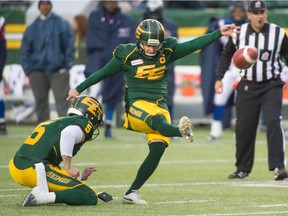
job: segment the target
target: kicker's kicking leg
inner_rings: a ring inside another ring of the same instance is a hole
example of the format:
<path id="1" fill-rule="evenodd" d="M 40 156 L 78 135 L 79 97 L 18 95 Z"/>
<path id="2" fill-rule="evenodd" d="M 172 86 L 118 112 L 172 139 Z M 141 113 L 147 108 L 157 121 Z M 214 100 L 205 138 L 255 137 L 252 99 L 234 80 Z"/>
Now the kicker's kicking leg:
<path id="1" fill-rule="evenodd" d="M 154 115 L 151 122 L 151 128 L 158 131 L 161 135 L 168 137 L 184 137 L 184 139 L 188 142 L 193 142 L 194 138 L 194 136 L 192 130 L 192 126 L 191 122 L 188 117 L 184 116 L 180 119 L 178 127 L 168 123 L 164 116 L 162 115 Z"/>

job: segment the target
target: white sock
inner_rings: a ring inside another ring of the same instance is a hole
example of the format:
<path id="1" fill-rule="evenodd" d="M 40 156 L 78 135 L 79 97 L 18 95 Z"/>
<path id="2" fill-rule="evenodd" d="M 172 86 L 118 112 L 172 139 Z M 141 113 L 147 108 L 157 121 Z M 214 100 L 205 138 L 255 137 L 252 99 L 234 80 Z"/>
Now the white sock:
<path id="1" fill-rule="evenodd" d="M 56 194 L 54 192 L 50 192 L 48 193 L 47 194 L 45 199 L 46 201 L 46 203 L 55 203 L 56 198 Z"/>
<path id="2" fill-rule="evenodd" d="M 210 135 L 214 137 L 218 138 L 222 136 L 222 122 L 217 120 L 212 120 L 211 127 Z"/>
<path id="3" fill-rule="evenodd" d="M 37 183 L 36 187 L 39 187 L 40 189 L 41 190 L 48 193 L 49 192 L 48 187 L 48 185 L 46 177 L 46 173 L 45 168 L 43 163 L 38 163 L 36 164 L 35 165 L 36 172 L 37 178 Z"/>
<path id="4" fill-rule="evenodd" d="M 46 192 L 42 190 L 40 190 L 42 189 L 36 186 L 32 190 L 32 194 L 35 196 L 37 204 L 38 205 L 42 204 L 55 203 L 56 195 L 54 192 Z"/>

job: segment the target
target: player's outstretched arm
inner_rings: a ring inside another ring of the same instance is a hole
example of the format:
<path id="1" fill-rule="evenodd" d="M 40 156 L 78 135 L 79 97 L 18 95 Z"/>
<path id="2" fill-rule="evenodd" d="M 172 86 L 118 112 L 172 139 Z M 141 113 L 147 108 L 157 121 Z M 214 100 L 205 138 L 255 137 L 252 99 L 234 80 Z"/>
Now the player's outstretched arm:
<path id="1" fill-rule="evenodd" d="M 223 36 L 231 36 L 235 34 L 239 33 L 239 27 L 238 27 L 233 24 L 229 24 L 231 25 L 225 25 L 211 33 L 201 36 L 189 41 L 182 43 L 178 43 L 174 48 L 173 52 L 172 57 L 174 61 L 183 57 L 187 56 L 187 55 L 205 47 L 209 45 Z"/>
<path id="2" fill-rule="evenodd" d="M 85 80 L 76 87 L 75 90 L 71 89 L 70 90 L 66 99 L 68 101 L 76 97 L 82 92 L 91 86 L 95 84 L 108 77 L 112 76 L 116 74 L 122 70 L 122 62 L 115 58 L 112 58 L 103 68 L 95 72 Z"/>

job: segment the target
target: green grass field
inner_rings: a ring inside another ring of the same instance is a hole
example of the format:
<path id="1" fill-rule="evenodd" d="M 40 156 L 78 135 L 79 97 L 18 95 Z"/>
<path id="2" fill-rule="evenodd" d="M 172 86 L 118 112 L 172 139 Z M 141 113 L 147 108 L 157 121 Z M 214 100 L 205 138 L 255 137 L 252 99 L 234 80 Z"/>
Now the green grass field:
<path id="1" fill-rule="evenodd" d="M 254 167 L 249 179 L 241 180 L 231 180 L 227 179 L 228 174 L 235 171 L 234 162 L 235 151 L 233 133 L 229 131 L 225 131 L 223 139 L 209 144 L 205 139 L 208 134 L 208 128 L 195 129 L 196 141 L 192 144 L 185 143 L 183 139 L 172 140 L 163 157 L 157 170 L 140 191 L 142 198 L 148 202 L 148 206 L 124 205 L 120 202 L 121 196 L 133 181 L 138 168 L 148 152 L 147 145 L 143 134 L 127 131 L 121 128 L 114 129 L 115 139 L 104 139 L 102 134 L 95 140 L 87 143 L 73 160 L 73 165 L 83 170 L 86 165 L 96 165 L 98 170 L 86 183 L 99 191 L 105 191 L 113 195 L 116 199 L 109 203 L 99 202 L 97 206 L 82 206 L 50 205 L 34 207 L 21 207 L 21 203 L 30 190 L 15 183 L 10 176 L 7 164 L 28 134 L 32 131 L 33 126 L 17 126 L 9 125 L 9 136 L 0 136 L 0 215 L 6 216 L 31 215 L 67 215 L 71 216 L 90 215 L 121 215 L 130 216 L 147 215 L 151 216 L 162 215 L 206 215 L 220 216 L 225 215 L 288 215 L 288 181 L 277 182 L 273 180 L 273 173 L 268 171 L 267 160 L 267 148 L 264 133 L 259 133 L 257 139 L 256 154 Z"/>

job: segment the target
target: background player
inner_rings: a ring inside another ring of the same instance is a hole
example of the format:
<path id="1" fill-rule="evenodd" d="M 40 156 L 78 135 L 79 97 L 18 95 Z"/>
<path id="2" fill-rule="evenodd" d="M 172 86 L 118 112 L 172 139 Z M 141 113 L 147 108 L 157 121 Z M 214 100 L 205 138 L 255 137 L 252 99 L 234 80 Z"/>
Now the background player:
<path id="1" fill-rule="evenodd" d="M 96 205 L 98 201 L 96 191 L 85 184 L 81 181 L 86 179 L 97 169 L 94 167 L 87 167 L 81 175 L 79 169 L 71 165 L 72 156 L 75 156 L 85 142 L 94 139 L 99 133 L 98 127 L 102 122 L 103 111 L 101 106 L 97 100 L 91 97 L 85 96 L 81 96 L 74 99 L 68 111 L 68 116 L 46 121 L 39 124 L 25 141 L 9 164 L 9 170 L 12 177 L 18 184 L 32 188 L 32 192 L 28 194 L 22 205 L 25 206 L 37 205 L 49 203 L 65 203 L 71 205 Z M 63 161 L 65 169 L 62 170 L 58 165 Z"/>
<path id="2" fill-rule="evenodd" d="M 105 0 L 99 3 L 100 6 L 90 14 L 88 21 L 87 48 L 88 54 L 89 56 L 84 73 L 86 77 L 90 76 L 93 72 L 97 71 L 101 68 L 111 59 L 113 51 L 119 44 L 134 42 L 135 40 L 133 33 L 134 33 L 136 25 L 132 19 L 132 18 L 121 12 L 120 8 L 118 6 L 118 1 Z M 119 73 L 102 81 L 101 83 L 101 89 L 102 101 L 105 111 L 105 131 L 104 136 L 107 138 L 112 138 L 112 128 L 113 116 L 116 110 L 117 105 L 123 101 L 124 89 L 124 73 Z"/>
<path id="3" fill-rule="evenodd" d="M 83 91 L 92 85 L 97 83 L 103 79 L 124 70 L 125 78 L 126 94 L 125 96 L 126 108 L 124 128 L 140 132 L 145 133 L 149 144 L 149 153 L 139 169 L 136 178 L 122 199 L 123 203 L 145 204 L 147 203 L 139 198 L 138 191 L 153 173 L 157 167 L 164 152 L 170 141 L 170 137 L 179 137 L 183 136 L 187 142 L 192 142 L 194 138 L 192 133 L 190 120 L 185 116 L 180 119 L 179 127 L 172 125 L 167 105 L 167 78 L 169 67 L 174 61 L 208 45 L 219 38 L 223 35 L 231 35 L 238 28 L 233 24 L 224 26 L 212 33 L 181 44 L 177 42 L 176 38 L 166 38 L 166 33 L 165 29 L 161 23 L 154 19 L 146 19 L 139 24 L 136 30 L 136 34 L 137 44 L 123 44 L 118 46 L 113 53 L 113 58 L 100 70 L 94 73 L 88 78 L 74 89 L 70 89 L 67 101 L 79 95 Z"/>
<path id="4" fill-rule="evenodd" d="M 222 94 L 214 94 L 214 98 L 213 119 L 211 123 L 210 135 L 208 138 L 208 140 L 212 141 L 222 136 L 222 132 L 223 128 L 222 121 L 226 105 L 230 97 L 234 90 L 232 87 L 235 82 L 240 79 L 239 70 L 232 64 L 231 64 L 222 81 L 223 83 L 223 89 Z M 239 26 L 247 22 L 246 11 L 245 7 L 243 2 L 236 2 L 232 5 L 231 9 L 231 18 L 221 19 L 217 22 L 219 27 L 224 24 L 229 24 L 233 23 L 238 26 Z M 223 37 L 218 41 L 222 44 L 221 48 L 225 47 L 225 46 L 228 41 L 228 37 Z M 219 57 L 218 62 L 220 59 L 220 55 Z M 229 122 L 231 119 L 229 117 Z M 216 72 L 215 75 L 216 78 Z"/>

